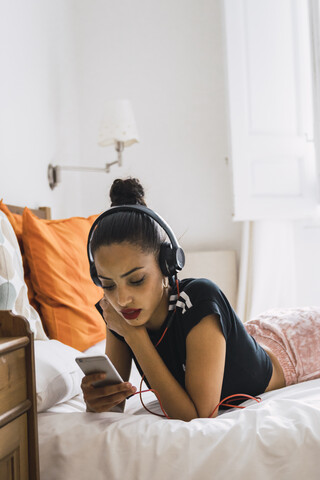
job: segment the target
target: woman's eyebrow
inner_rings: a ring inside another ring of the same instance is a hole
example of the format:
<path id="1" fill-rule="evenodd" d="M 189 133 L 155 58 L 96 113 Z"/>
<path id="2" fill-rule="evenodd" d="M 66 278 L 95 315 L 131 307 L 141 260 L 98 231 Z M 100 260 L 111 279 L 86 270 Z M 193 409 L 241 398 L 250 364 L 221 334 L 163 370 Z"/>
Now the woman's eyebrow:
<path id="1" fill-rule="evenodd" d="M 119 276 L 121 277 L 119 278 L 123 278 L 138 270 L 142 269 L 144 267 L 136 267 L 131 270 Z M 111 278 L 100 275 L 98 275 L 99 278 L 107 280 L 112 280 Z"/>

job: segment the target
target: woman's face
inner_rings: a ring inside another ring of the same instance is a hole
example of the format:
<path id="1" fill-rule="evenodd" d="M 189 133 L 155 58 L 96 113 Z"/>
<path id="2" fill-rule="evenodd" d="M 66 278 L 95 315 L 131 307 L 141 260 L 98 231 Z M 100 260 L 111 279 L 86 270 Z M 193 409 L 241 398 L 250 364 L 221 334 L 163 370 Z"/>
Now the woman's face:
<path id="1" fill-rule="evenodd" d="M 150 329 L 159 329 L 167 316 L 168 308 L 168 296 L 167 291 L 163 286 L 163 276 L 153 253 L 148 253 L 144 252 L 137 246 L 125 242 L 118 244 L 113 244 L 99 247 L 94 254 L 94 260 L 98 276 L 102 284 L 104 291 L 105 298 L 112 306 L 126 321 L 130 326 L 145 326 Z"/>

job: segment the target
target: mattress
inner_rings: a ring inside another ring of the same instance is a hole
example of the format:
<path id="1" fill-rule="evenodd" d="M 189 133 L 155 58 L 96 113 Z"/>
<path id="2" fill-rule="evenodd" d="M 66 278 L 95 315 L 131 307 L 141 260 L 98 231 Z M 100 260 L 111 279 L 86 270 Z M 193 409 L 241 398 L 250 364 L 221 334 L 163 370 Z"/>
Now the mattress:
<path id="1" fill-rule="evenodd" d="M 41 478 L 46 480 L 69 479 L 85 480 L 89 478 L 115 480 L 123 478 L 144 480 L 183 479 L 233 479 L 256 478 L 260 480 L 268 479 L 313 480 L 319 479 L 320 457 L 320 380 L 314 380 L 261 394 L 261 404 L 250 400 L 244 403 L 245 409 L 232 409 L 222 412 L 216 419 L 195 419 L 189 422 L 163 419 L 148 413 L 141 407 L 138 395 L 129 399 L 124 413 L 86 413 L 81 395 L 38 415 Z M 151 392 L 145 400 L 149 408 L 156 412 L 162 413 Z"/>

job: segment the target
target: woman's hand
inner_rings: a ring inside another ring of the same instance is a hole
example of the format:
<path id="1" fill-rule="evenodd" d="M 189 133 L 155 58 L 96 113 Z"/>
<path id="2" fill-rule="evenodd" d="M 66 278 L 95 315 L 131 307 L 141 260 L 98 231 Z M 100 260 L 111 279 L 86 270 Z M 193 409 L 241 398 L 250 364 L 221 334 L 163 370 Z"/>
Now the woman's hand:
<path id="1" fill-rule="evenodd" d="M 122 403 L 129 396 L 135 393 L 137 389 L 128 382 L 124 382 L 119 384 L 100 387 L 94 387 L 92 384 L 105 378 L 107 374 L 101 373 L 86 375 L 82 380 L 81 386 L 84 398 L 89 411 L 96 412 L 104 412 L 109 411 L 114 407 Z M 122 405 L 123 409 L 124 405 Z"/>
<path id="2" fill-rule="evenodd" d="M 126 339 L 130 336 L 138 332 L 138 330 L 144 329 L 144 327 L 134 327 L 128 324 L 124 318 L 120 315 L 106 299 L 104 296 L 99 303 L 103 311 L 103 317 L 106 324 L 109 329 L 117 333 Z"/>

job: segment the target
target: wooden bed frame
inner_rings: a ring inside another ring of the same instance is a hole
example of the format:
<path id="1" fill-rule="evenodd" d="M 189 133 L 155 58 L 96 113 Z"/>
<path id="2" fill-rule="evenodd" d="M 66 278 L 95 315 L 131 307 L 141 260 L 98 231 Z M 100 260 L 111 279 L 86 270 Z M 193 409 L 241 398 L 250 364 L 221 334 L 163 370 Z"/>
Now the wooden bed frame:
<path id="1" fill-rule="evenodd" d="M 0 476 L 1 480 L 40 480 L 39 467 L 39 458 L 36 393 L 34 355 L 34 343 L 33 334 L 29 327 L 29 323 L 24 317 L 13 315 L 11 311 L 0 311 Z M 51 210 L 48 206 L 37 209 L 31 211 L 41 219 L 51 219 Z M 7 206 L 11 212 L 17 214 L 22 214 L 24 208 L 8 205 Z"/>
<path id="2" fill-rule="evenodd" d="M 45 219 L 50 220 L 51 218 L 51 208 L 49 207 L 40 207 L 37 209 L 30 209 L 36 216 L 42 219 Z M 15 214 L 19 214 L 22 215 L 24 208 L 24 207 L 10 205 L 6 205 L 11 212 Z"/>

